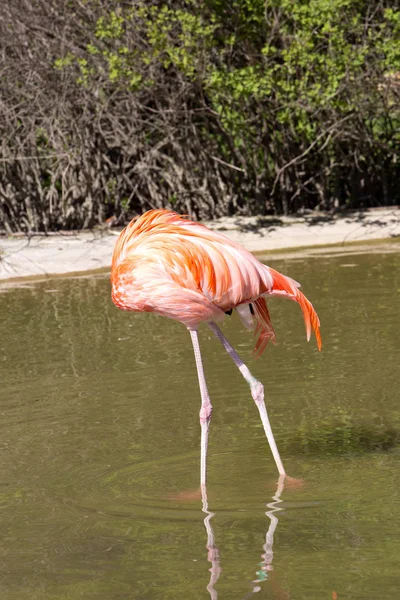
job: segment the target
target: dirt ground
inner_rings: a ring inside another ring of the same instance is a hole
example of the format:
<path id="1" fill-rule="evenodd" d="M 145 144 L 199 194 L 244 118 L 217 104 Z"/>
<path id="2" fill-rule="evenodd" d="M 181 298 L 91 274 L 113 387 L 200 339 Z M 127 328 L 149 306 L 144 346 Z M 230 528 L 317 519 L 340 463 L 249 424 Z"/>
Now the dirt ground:
<path id="1" fill-rule="evenodd" d="M 273 252 L 292 250 L 302 248 L 316 248 L 333 244 L 342 245 L 344 250 L 353 248 L 355 243 L 368 243 L 374 240 L 387 239 L 398 240 L 400 249 L 400 208 L 394 207 L 332 216 L 318 213 L 311 213 L 303 216 L 289 217 L 228 217 L 205 223 L 209 227 L 240 243 L 252 252 L 262 253 L 264 257 Z M 41 278 L 53 275 L 80 273 L 110 267 L 112 252 L 119 232 L 112 230 L 108 231 L 97 230 L 89 232 L 67 232 L 56 235 L 27 238 L 0 237 L 0 280 L 18 279 L 24 277 L 36 277 Z"/>

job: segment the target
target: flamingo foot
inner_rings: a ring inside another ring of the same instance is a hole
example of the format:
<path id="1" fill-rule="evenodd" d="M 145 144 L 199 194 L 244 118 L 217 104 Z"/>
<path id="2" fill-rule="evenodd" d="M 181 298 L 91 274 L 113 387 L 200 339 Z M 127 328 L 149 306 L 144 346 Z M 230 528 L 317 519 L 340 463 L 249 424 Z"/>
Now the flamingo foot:
<path id="1" fill-rule="evenodd" d="M 168 500 L 178 501 L 178 502 L 197 501 L 202 498 L 201 486 L 200 488 L 189 490 L 183 490 L 174 494 L 170 494 L 168 497 Z"/>
<path id="2" fill-rule="evenodd" d="M 284 481 L 284 485 L 285 489 L 298 489 L 302 488 L 305 484 L 304 480 L 300 478 L 296 478 L 286 475 L 285 474 Z"/>

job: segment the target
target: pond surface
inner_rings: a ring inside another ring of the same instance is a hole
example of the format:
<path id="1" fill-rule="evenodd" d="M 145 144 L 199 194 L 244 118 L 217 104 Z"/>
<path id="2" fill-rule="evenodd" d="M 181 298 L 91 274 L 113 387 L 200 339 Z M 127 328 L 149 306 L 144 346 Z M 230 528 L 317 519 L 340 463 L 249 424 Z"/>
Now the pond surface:
<path id="1" fill-rule="evenodd" d="M 2 288 L 0 295 L 0 469 L 0 597 L 4 600 L 203 599 L 398 600 L 400 591 L 400 320 L 399 316 L 400 254 L 386 251 L 382 245 L 371 253 L 268 260 L 270 265 L 299 280 L 321 317 L 324 352 L 318 353 L 314 339 L 307 345 L 300 308 L 293 303 L 272 299 L 269 305 L 278 340 L 258 361 L 252 357 L 253 335 L 243 329 L 236 315 L 226 319 L 222 329 L 254 373 L 264 383 L 271 422 L 288 474 L 303 480 L 303 485 L 277 489 L 277 472 L 248 387 L 216 339 L 204 326 L 200 335 L 208 383 L 214 409 L 210 433 L 208 479 L 209 514 L 204 513 L 196 491 L 199 481 L 199 391 L 190 337 L 182 325 L 153 315 L 124 314 L 111 304 L 107 276 L 46 281 L 12 289 Z"/>

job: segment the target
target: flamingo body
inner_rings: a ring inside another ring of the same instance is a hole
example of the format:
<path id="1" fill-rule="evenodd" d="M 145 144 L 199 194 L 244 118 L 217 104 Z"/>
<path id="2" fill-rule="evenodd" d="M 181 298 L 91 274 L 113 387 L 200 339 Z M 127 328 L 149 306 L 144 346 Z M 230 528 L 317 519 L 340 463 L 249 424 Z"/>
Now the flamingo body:
<path id="1" fill-rule="evenodd" d="M 239 244 L 201 224 L 186 219 L 176 213 L 165 210 L 150 210 L 140 217 L 135 219 L 121 232 L 114 251 L 112 263 L 112 300 L 121 310 L 154 312 L 181 322 L 190 329 L 196 329 L 199 323 L 223 320 L 226 313 L 236 308 L 245 327 L 252 328 L 254 319 L 256 330 L 259 335 L 255 350 L 261 355 L 269 339 L 274 341 L 275 337 L 266 302 L 267 296 L 281 296 L 297 301 L 302 308 L 309 340 L 312 327 L 320 349 L 321 341 L 318 316 L 311 304 L 298 288 L 300 284 L 258 261 L 253 255 Z"/>
<path id="2" fill-rule="evenodd" d="M 205 379 L 197 331 L 200 322 L 206 322 L 229 354 L 249 385 L 252 396 L 259 411 L 263 426 L 281 478 L 286 475 L 273 435 L 264 400 L 264 387 L 252 374 L 223 334 L 216 323 L 236 308 L 242 321 L 247 328 L 255 327 L 258 337 L 254 351 L 259 355 L 263 352 L 269 340 L 276 340 L 265 298 L 271 296 L 286 297 L 299 303 L 303 311 L 308 340 L 313 328 L 319 349 L 321 349 L 321 340 L 318 317 L 311 304 L 298 288 L 299 284 L 292 279 L 259 262 L 251 253 L 225 236 L 168 210 L 151 210 L 132 221 L 120 234 L 113 253 L 111 278 L 112 286 L 112 301 L 121 309 L 137 312 L 153 312 L 182 322 L 189 330 L 194 350 L 201 396 L 200 422 L 201 426 L 201 449 L 200 476 L 203 500 L 206 496 L 206 462 L 209 426 L 211 421 L 212 407 Z"/>

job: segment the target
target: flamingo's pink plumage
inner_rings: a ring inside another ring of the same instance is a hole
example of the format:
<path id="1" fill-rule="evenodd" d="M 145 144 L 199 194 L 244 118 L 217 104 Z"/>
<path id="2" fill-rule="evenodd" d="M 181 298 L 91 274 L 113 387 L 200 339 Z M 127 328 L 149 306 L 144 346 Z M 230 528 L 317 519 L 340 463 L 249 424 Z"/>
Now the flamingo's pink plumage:
<path id="1" fill-rule="evenodd" d="M 180 321 L 190 329 L 195 329 L 201 321 L 221 321 L 229 310 L 237 308 L 244 323 L 250 328 L 255 318 L 255 328 L 258 338 L 254 351 L 261 356 L 269 339 L 275 338 L 266 302 L 268 296 L 286 297 L 299 303 L 303 311 L 308 339 L 314 329 L 319 350 L 322 348 L 318 317 L 312 305 L 299 289 L 299 285 L 292 279 L 263 264 L 242 246 L 219 233 L 170 211 L 164 210 L 150 210 L 130 223 L 121 233 L 114 250 L 112 265 L 112 299 L 117 306 L 125 310 L 154 312 Z"/>

